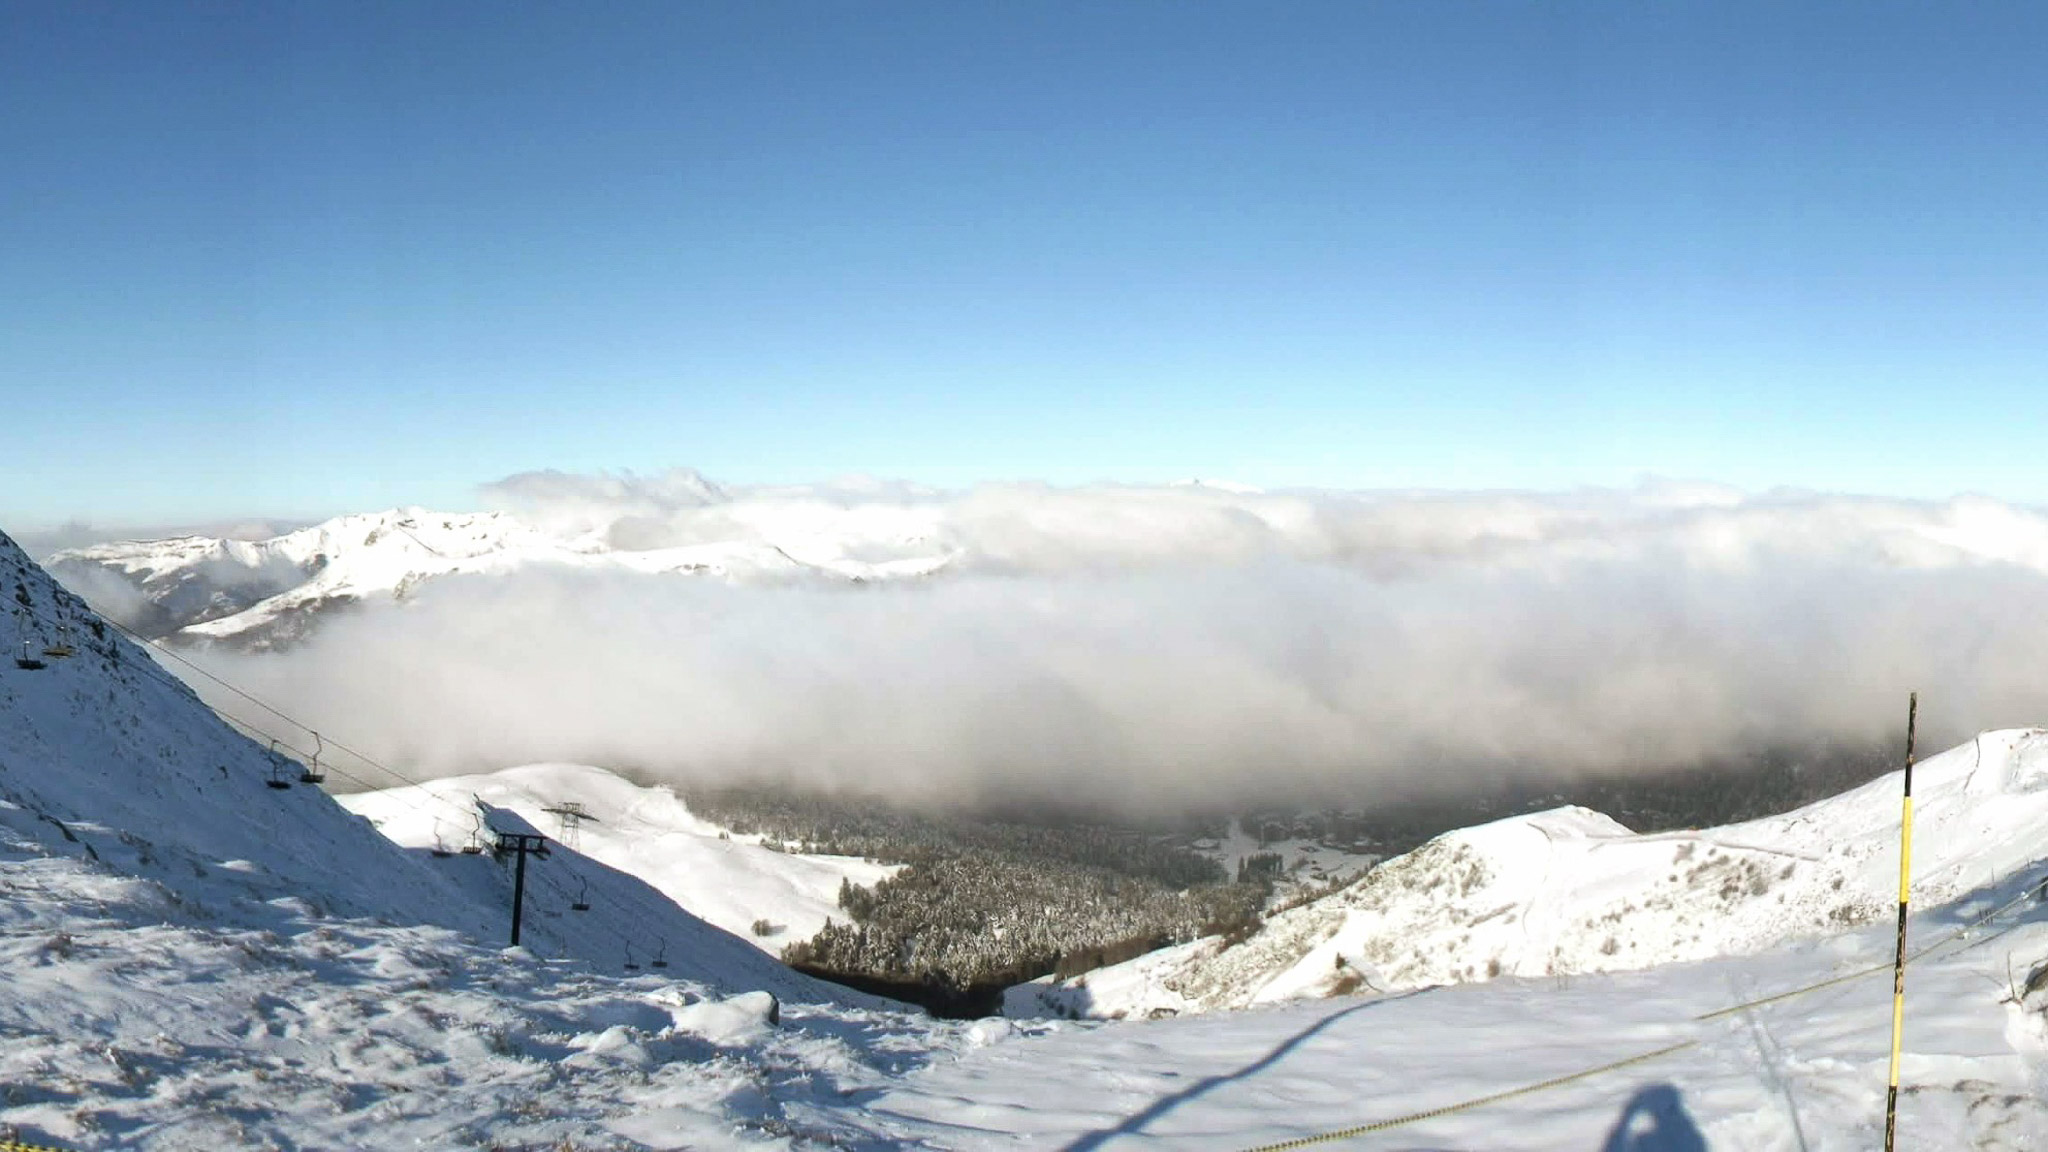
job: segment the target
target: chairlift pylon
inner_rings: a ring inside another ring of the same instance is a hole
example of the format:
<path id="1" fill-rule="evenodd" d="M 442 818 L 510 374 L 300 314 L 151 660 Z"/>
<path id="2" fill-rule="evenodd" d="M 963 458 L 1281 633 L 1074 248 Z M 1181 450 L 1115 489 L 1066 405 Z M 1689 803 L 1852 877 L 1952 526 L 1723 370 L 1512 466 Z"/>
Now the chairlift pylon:
<path id="1" fill-rule="evenodd" d="M 313 731 L 316 743 L 316 747 L 311 756 L 309 763 L 303 767 L 299 780 L 300 784 L 318 785 L 325 781 L 326 773 L 319 763 L 319 756 L 324 747 L 324 743 L 317 731 Z"/>
<path id="2" fill-rule="evenodd" d="M 579 891 L 577 896 L 570 904 L 571 911 L 586 912 L 592 908 L 588 900 L 588 881 L 578 876 L 579 882 Z"/>

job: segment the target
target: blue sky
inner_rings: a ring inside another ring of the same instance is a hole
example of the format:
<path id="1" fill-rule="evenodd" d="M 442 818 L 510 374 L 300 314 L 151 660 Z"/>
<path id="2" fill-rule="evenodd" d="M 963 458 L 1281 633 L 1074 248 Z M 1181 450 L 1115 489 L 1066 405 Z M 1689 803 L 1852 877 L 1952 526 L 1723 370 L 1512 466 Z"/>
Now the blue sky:
<path id="1" fill-rule="evenodd" d="M 146 523 L 246 515 L 309 516 L 400 503 L 465 506 L 476 483 L 519 470 L 696 467 L 723 481 L 803 480 L 863 472 L 951 485 L 1006 478 L 1149 481 L 1203 475 L 1270 485 L 1555 487 L 1630 483 L 1643 474 L 1922 496 L 1967 490 L 2048 503 L 2048 68 L 2048 8 L 2035 4 L 1349 3 L 80 4 L 0 6 L 0 394 L 7 408 L 0 523 Z"/>

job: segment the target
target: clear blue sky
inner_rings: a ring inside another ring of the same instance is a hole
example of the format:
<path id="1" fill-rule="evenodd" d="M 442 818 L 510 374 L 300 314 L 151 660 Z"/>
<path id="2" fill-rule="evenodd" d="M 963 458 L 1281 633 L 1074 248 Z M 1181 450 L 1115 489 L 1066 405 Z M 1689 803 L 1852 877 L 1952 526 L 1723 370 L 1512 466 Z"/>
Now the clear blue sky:
<path id="1" fill-rule="evenodd" d="M 725 481 L 814 479 L 859 471 L 953 485 L 984 478 L 1156 480 L 1199 474 L 1271 485 L 1552 487 L 1629 482 L 1644 474 L 1932 496 L 1967 489 L 2048 502 L 2048 4 L 1879 3 L 748 3 L 0 4 L 0 398 L 5 400 L 0 520 L 142 523 L 236 515 L 315 515 L 399 503 L 468 504 L 473 484 L 517 470 L 694 467 Z"/>

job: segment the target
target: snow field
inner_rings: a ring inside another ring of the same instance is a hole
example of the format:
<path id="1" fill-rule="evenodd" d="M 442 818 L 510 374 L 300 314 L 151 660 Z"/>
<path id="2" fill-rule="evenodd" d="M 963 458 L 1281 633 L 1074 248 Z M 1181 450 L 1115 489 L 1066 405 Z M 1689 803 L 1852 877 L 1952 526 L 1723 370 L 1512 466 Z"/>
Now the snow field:
<path id="1" fill-rule="evenodd" d="M 1072 1025 L 1060 1033 L 993 1048 L 915 1073 L 873 1104 L 874 1113 L 907 1135 L 950 1148 L 1242 1149 L 1450 1106 L 1677 1044 L 1691 1046 L 1651 1061 L 1330 1146 L 1430 1149 L 1727 1149 L 1745 1152 L 1847 1152 L 1874 1147 L 1881 1129 L 1890 1036 L 1890 981 L 1884 972 L 1709 1021 L 1696 1016 L 1889 962 L 1890 926 L 1875 926 L 1823 940 L 1781 946 L 1766 953 L 1594 975 L 1523 977 L 1156 1020 Z M 1919 961 L 1909 971 L 1901 1119 L 1902 1147 L 2015 1150 L 2048 1147 L 2048 988 L 2012 1004 L 2008 965 L 2021 977 L 2048 958 L 2048 909 L 2028 898 L 2005 917 Z M 1914 918 L 1915 939 L 1930 942 L 2022 892 L 2012 883 Z M 1608 1144 L 1633 1104 L 1650 1133 L 1641 1145 Z M 1679 1108 L 1658 1130 L 1643 1110 L 1674 1100 Z"/>
<path id="2" fill-rule="evenodd" d="M 847 919 L 836 903 L 842 882 L 870 887 L 901 869 L 852 857 L 778 852 L 761 846 L 759 836 L 734 834 L 697 817 L 666 787 L 640 787 L 600 767 L 540 763 L 482 775 L 439 779 L 420 786 L 337 797 L 342 806 L 368 818 L 388 837 L 410 848 L 430 848 L 438 841 L 457 846 L 469 829 L 455 818 L 473 795 L 491 806 L 514 812 L 551 837 L 562 837 L 558 816 L 546 810 L 567 801 L 579 802 L 591 818 L 576 833 L 577 850 L 585 857 L 642 880 L 680 907 L 773 955 L 820 930 L 828 918 Z M 752 926 L 766 919 L 775 931 L 759 936 Z"/>
<path id="3" fill-rule="evenodd" d="M 0 1002 L 0 1118 L 28 1138 L 80 1149 L 361 1148 L 371 1147 L 788 1148 L 797 1137 L 829 1144 L 862 1133 L 837 1112 L 846 1093 L 867 1091 L 957 1042 L 956 1030 L 911 1013 L 783 1004 L 777 1027 L 764 1021 L 765 992 L 730 997 L 694 979 L 610 979 L 574 962 L 542 961 L 521 950 L 492 951 L 451 930 L 319 917 L 286 899 L 220 924 L 185 920 L 166 891 L 148 882 L 111 876 L 86 859 L 41 855 L 42 847 L 10 835 L 0 842 L 0 968 L 9 974 Z"/>

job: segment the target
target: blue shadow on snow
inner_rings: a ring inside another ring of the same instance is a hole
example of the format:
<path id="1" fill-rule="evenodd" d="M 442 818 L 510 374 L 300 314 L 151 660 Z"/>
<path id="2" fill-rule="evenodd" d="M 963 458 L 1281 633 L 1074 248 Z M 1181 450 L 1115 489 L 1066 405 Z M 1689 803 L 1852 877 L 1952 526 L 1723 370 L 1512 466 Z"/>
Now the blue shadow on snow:
<path id="1" fill-rule="evenodd" d="M 1709 1152 L 1705 1139 L 1684 1107 L 1680 1091 L 1669 1083 L 1642 1088 L 1629 1100 L 1602 1146 L 1601 1152 Z"/>

